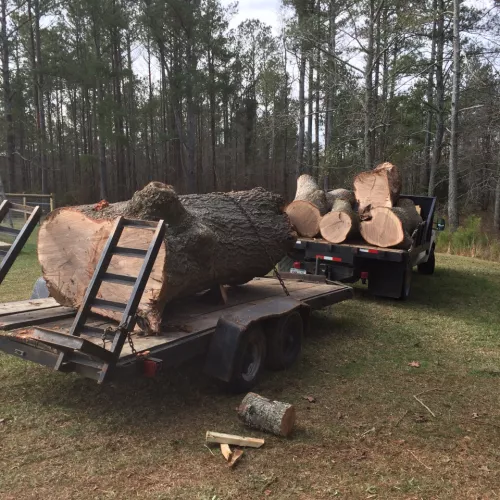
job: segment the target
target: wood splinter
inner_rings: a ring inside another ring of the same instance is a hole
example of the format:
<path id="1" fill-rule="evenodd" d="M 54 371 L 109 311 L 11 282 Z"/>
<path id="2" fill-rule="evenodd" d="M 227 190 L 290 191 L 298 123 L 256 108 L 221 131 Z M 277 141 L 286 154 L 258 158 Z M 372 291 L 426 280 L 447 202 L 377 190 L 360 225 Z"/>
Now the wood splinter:
<path id="1" fill-rule="evenodd" d="M 245 437 L 209 431 L 207 431 L 206 436 L 206 442 L 211 443 L 234 445 L 239 446 L 248 447 L 259 448 L 264 445 L 265 442 L 264 439 Z"/>
<path id="2" fill-rule="evenodd" d="M 221 452 L 224 457 L 226 460 L 226 461 L 230 462 L 232 457 L 233 452 L 232 451 L 228 444 L 222 443 L 220 445 Z"/>

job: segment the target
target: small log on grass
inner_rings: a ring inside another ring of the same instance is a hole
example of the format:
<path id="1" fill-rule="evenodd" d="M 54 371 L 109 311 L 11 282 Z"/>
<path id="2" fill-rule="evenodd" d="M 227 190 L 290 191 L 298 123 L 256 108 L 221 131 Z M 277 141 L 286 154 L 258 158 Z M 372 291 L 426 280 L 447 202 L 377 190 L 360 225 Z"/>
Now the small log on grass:
<path id="1" fill-rule="evenodd" d="M 297 189 L 295 199 L 287 206 L 286 211 L 292 224 L 295 228 L 300 236 L 313 237 L 319 233 L 319 225 L 321 218 L 328 210 L 328 204 L 324 190 L 319 189 L 318 185 L 312 176 L 305 174 L 299 177 L 297 181 Z"/>
<path id="2" fill-rule="evenodd" d="M 321 219 L 320 226 L 320 231 L 323 238 L 329 242 L 334 243 L 342 243 L 347 239 L 359 233 L 359 215 L 353 210 L 351 205 L 348 200 L 338 199 L 333 204 L 332 211 L 327 214 Z"/>
<path id="3" fill-rule="evenodd" d="M 296 415 L 294 406 L 287 403 L 277 401 L 273 401 L 251 392 L 247 394 L 240 404 L 238 411 L 238 416 L 247 426 L 271 433 L 280 436 L 289 436 L 294 427 Z"/>

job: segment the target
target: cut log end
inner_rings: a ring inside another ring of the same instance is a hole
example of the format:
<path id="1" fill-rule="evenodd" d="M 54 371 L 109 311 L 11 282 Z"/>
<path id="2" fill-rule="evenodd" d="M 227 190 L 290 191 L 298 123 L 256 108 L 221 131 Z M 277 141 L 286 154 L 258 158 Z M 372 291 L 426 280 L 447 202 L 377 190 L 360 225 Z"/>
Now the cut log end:
<path id="1" fill-rule="evenodd" d="M 329 242 L 334 243 L 341 243 L 345 241 L 352 229 L 353 225 L 352 219 L 347 213 L 338 211 L 333 211 L 323 217 L 320 223 L 320 231 L 323 238 Z"/>
<path id="2" fill-rule="evenodd" d="M 320 228 L 321 214 L 319 209 L 309 201 L 297 200 L 289 204 L 285 210 L 292 224 L 300 236 L 309 237 L 315 237 L 319 232 Z"/>
<path id="3" fill-rule="evenodd" d="M 371 210 L 371 219 L 361 222 L 360 229 L 361 234 L 365 241 L 372 245 L 386 248 L 396 246 L 402 243 L 405 238 L 405 232 L 401 221 L 391 209 L 382 207 L 378 207 Z"/>

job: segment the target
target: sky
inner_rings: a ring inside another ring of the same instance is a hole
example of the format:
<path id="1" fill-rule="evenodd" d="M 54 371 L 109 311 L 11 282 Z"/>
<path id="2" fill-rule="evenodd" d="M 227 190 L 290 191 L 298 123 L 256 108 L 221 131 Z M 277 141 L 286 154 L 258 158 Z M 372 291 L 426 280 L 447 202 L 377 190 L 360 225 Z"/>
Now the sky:
<path id="1" fill-rule="evenodd" d="M 230 26 L 231 28 L 235 27 L 243 21 L 247 19 L 258 19 L 267 24 L 271 25 L 276 33 L 279 29 L 280 23 L 280 10 L 281 0 L 239 0 L 238 5 L 238 14 L 235 15 L 231 21 Z M 231 0 L 223 0 L 220 2 L 224 5 L 229 5 L 235 2 Z"/>

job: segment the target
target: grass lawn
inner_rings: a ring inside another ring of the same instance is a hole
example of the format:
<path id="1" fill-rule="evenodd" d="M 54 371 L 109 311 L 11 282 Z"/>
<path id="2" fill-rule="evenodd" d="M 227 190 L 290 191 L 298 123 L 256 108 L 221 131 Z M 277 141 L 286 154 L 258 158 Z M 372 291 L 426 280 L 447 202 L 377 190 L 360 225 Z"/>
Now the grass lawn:
<path id="1" fill-rule="evenodd" d="M 407 302 L 374 299 L 358 288 L 355 299 L 314 315 L 301 362 L 291 371 L 267 374 L 256 392 L 297 405 L 299 425 L 291 440 L 267 436 L 264 448 L 247 451 L 235 470 L 228 469 L 219 451 L 204 447 L 205 430 L 260 436 L 241 427 L 234 410 L 242 397 L 225 395 L 201 373 L 201 363 L 194 363 L 178 371 L 165 373 L 160 380 L 138 380 L 128 385 L 97 386 L 94 382 L 62 374 L 0 354 L 0 499 L 107 499 L 251 499 L 394 498 L 491 499 L 500 497 L 500 419 L 499 396 L 500 368 L 500 264 L 438 254 L 436 275 L 429 277 L 415 274 L 412 298 Z M 26 298 L 39 272 L 32 247 L 28 247 L 0 291 L 0 301 Z M 317 401 L 311 404 L 303 396 L 313 396 Z M 419 367 L 408 366 L 413 361 L 420 363 Z"/>

